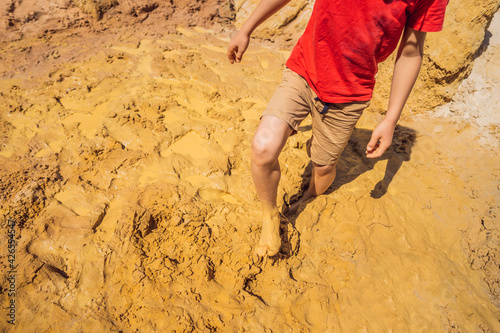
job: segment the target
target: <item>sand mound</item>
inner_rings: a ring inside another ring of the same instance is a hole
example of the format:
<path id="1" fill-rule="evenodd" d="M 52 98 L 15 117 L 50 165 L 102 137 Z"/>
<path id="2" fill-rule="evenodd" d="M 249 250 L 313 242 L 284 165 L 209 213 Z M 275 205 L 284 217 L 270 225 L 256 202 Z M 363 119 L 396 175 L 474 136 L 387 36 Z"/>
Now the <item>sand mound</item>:
<path id="1" fill-rule="evenodd" d="M 481 136 L 480 144 L 489 145 L 493 147 L 498 147 L 500 143 L 500 29 L 500 15 L 496 15 L 486 33 L 483 44 L 478 53 L 471 74 L 461 83 L 457 92 L 454 96 L 451 103 L 444 105 L 431 113 L 436 116 L 444 117 L 457 122 L 471 122 L 478 125 Z"/>

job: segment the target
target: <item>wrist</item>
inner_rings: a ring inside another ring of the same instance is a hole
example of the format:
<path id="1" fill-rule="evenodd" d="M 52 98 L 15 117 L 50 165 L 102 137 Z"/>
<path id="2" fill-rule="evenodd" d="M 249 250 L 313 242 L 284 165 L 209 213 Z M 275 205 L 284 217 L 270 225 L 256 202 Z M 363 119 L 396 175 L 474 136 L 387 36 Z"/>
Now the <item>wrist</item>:
<path id="1" fill-rule="evenodd" d="M 238 32 L 238 34 L 240 34 L 246 37 L 250 38 L 251 35 L 255 29 L 255 27 L 252 27 L 247 21 L 241 28 Z"/>
<path id="2" fill-rule="evenodd" d="M 385 122 L 394 126 L 396 125 L 399 119 L 402 112 L 402 109 L 398 110 L 399 109 L 394 109 L 389 107 L 383 120 Z"/>
<path id="3" fill-rule="evenodd" d="M 399 119 L 399 116 L 395 117 L 390 115 L 386 115 L 382 122 L 384 122 L 394 127 L 395 127 Z"/>

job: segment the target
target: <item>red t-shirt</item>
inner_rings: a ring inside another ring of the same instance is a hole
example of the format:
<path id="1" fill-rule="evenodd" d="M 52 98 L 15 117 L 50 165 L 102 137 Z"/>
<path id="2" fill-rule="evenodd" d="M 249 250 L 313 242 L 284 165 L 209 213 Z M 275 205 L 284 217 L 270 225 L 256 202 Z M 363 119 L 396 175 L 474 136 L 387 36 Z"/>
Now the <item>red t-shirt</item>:
<path id="1" fill-rule="evenodd" d="M 393 52 L 397 45 L 405 25 L 416 30 L 430 32 L 442 30 L 446 6 L 449 0 L 316 0 L 310 20 L 305 31 L 294 48 L 287 62 L 286 66 L 306 79 L 321 101 L 329 103 L 343 103 L 355 101 L 366 101 L 371 99 L 379 62 L 383 61 Z"/>

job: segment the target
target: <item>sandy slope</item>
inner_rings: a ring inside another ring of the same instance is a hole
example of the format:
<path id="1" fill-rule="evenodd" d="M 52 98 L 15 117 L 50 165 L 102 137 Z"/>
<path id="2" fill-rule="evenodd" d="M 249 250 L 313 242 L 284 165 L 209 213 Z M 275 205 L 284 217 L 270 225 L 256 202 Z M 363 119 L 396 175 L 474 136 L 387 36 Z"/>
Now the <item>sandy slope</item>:
<path id="1" fill-rule="evenodd" d="M 433 113 L 440 117 L 444 117 L 454 121 L 461 122 L 465 121 L 477 124 L 481 133 L 481 144 L 498 147 L 500 142 L 500 15 L 497 14 L 492 21 L 486 33 L 484 44 L 475 60 L 472 73 L 461 84 L 451 103 L 449 103 L 438 108 Z"/>

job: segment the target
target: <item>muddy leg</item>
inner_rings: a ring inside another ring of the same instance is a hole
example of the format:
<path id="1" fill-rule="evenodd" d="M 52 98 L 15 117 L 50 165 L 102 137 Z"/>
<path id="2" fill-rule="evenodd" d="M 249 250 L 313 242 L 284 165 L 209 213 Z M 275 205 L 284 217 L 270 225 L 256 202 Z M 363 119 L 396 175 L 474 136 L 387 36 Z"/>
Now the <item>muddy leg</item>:
<path id="1" fill-rule="evenodd" d="M 263 217 L 261 238 L 259 243 L 255 249 L 255 253 L 260 256 L 271 256 L 276 254 L 280 250 L 281 242 L 279 231 L 280 220 L 277 205 L 277 190 L 281 174 L 278 159 L 280 153 L 287 139 L 293 130 L 285 121 L 273 116 L 263 116 L 254 136 L 252 142 L 252 159 L 251 164 L 252 176 L 262 207 Z"/>

